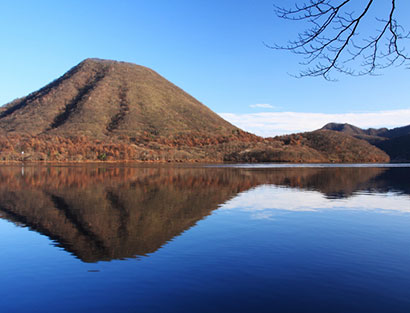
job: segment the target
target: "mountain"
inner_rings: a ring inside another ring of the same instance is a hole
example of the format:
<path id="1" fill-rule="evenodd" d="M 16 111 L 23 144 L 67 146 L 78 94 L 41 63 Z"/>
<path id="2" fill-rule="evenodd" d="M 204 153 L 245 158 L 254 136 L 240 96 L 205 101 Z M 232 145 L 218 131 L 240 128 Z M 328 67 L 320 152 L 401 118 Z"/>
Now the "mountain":
<path id="1" fill-rule="evenodd" d="M 362 129 L 358 127 L 348 124 L 329 123 L 320 129 L 323 130 L 330 130 L 339 132 L 350 135 L 357 138 L 365 140 L 371 144 L 386 152 L 393 162 L 406 162 L 410 161 L 410 125 L 391 129 L 384 128 L 376 129 L 371 128 L 367 129 Z"/>
<path id="2" fill-rule="evenodd" d="M 149 134 L 156 136 L 171 136 L 195 133 L 199 133 L 208 136 L 215 136 L 235 132 L 239 130 L 201 103 L 152 70 L 145 67 L 129 63 L 96 59 L 86 59 L 61 77 L 39 90 L 27 96 L 7 104 L 0 113 L 0 131 L 8 133 L 28 133 L 32 135 L 44 134 L 65 136 L 84 135 L 89 137 L 103 139 L 107 137 L 123 135 L 134 137 Z"/>
<path id="3" fill-rule="evenodd" d="M 349 135 L 358 137 L 365 138 L 368 136 L 380 136 L 385 133 L 388 132 L 388 128 L 373 129 L 375 128 L 363 129 L 347 123 L 342 124 L 340 123 L 329 123 L 320 129 L 323 130 L 331 130 L 335 131 L 342 132 Z"/>
<path id="4" fill-rule="evenodd" d="M 354 138 L 350 134 L 327 130 L 322 132 L 281 138 L 263 138 L 246 132 L 229 123 L 191 96 L 149 68 L 130 63 L 97 59 L 86 59 L 59 78 L 39 90 L 19 99 L 13 101 L 0 108 L 0 161 L 144 161 L 167 162 L 322 162 L 388 162 L 389 158 L 384 152 L 364 141 Z"/>
<path id="5" fill-rule="evenodd" d="M 345 133 L 350 135 L 357 136 L 367 136 L 387 138 L 394 138 L 407 135 L 410 135 L 410 125 L 391 129 L 385 128 L 381 128 L 377 129 L 373 128 L 363 129 L 347 123 L 342 124 L 340 123 L 328 123 L 320 129 L 325 130 L 331 130 Z"/>

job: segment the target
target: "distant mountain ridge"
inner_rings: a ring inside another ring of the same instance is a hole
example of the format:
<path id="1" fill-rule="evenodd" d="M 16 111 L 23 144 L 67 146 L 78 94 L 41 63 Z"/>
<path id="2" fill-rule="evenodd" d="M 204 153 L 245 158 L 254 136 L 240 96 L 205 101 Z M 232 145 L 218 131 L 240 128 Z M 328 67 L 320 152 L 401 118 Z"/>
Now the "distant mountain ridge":
<path id="1" fill-rule="evenodd" d="M 391 129 L 385 128 L 381 128 L 377 129 L 373 128 L 363 129 L 353 125 L 346 123 L 328 123 L 320 129 L 325 130 L 331 130 L 345 133 L 350 135 L 359 136 L 371 136 L 387 138 L 393 138 L 401 136 L 410 135 L 410 125 L 395 128 Z"/>
<path id="2" fill-rule="evenodd" d="M 343 123 L 329 123 L 320 129 L 325 130 L 331 130 L 345 133 L 354 136 L 380 136 L 385 133 L 389 131 L 387 128 L 373 129 L 375 128 L 363 129 L 347 123 L 341 124 Z"/>
<path id="3" fill-rule="evenodd" d="M 366 129 L 362 129 L 353 125 L 345 123 L 344 124 L 336 123 L 329 123 L 320 129 L 323 130 L 330 130 L 339 132 L 350 135 L 357 138 L 365 140 L 375 146 L 386 152 L 390 157 L 392 162 L 406 162 L 410 161 L 410 125 L 390 129 L 384 128 L 376 129 L 372 128 Z"/>

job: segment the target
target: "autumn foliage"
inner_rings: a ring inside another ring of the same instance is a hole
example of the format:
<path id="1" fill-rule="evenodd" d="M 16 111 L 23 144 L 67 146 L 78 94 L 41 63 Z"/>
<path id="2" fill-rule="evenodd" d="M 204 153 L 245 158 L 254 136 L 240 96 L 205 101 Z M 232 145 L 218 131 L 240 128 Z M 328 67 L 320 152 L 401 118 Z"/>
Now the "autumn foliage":
<path id="1" fill-rule="evenodd" d="M 190 136 L 184 134 L 173 138 L 154 137 L 147 133 L 143 136 L 130 138 L 125 136 L 105 141 L 82 136 L 74 137 L 67 137 L 46 135 L 38 136 L 16 135 L 0 137 L 0 161 L 71 161 L 75 162 L 88 161 L 158 161 L 162 162 L 195 161 L 223 161 L 224 152 L 237 146 L 264 141 L 259 137 L 245 132 L 239 131 L 227 136 L 220 136 L 209 137 L 198 134 Z"/>

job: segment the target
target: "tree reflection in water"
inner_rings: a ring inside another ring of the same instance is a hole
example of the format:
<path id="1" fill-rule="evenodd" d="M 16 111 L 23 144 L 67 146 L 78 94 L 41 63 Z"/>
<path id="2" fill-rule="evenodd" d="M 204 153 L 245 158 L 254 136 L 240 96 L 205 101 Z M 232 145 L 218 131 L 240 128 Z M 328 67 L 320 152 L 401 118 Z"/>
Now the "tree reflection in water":
<path id="1" fill-rule="evenodd" d="M 329 198 L 338 198 L 351 197 L 356 191 L 375 190 L 386 192 L 392 190 L 410 194 L 410 183 L 404 179 L 403 171 L 409 172 L 409 168 L 287 168 L 265 169 L 199 168 L 153 167 L 149 168 L 129 167 L 98 167 L 94 166 L 76 167 L 33 167 L 22 168 L 15 167 L 0 167 L 0 217 L 47 236 L 52 239 L 55 243 L 85 262 L 93 262 L 142 256 L 156 251 L 164 244 L 188 229 L 239 193 L 260 185 L 269 184 L 285 187 L 319 191 Z"/>

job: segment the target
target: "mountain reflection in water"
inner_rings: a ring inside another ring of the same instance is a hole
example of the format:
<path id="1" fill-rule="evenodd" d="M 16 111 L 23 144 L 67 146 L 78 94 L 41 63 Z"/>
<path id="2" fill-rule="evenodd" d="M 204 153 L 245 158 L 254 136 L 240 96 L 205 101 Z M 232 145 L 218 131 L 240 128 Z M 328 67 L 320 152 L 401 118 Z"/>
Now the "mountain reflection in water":
<path id="1" fill-rule="evenodd" d="M 273 185 L 305 190 L 319 191 L 326 197 L 332 199 L 350 197 L 360 191 L 396 192 L 410 195 L 410 183 L 406 178 L 410 172 L 410 168 L 286 168 L 268 169 L 206 168 L 182 168 L 160 167 L 145 168 L 125 167 L 93 167 L 25 167 L 23 172 L 19 167 L 0 167 L 0 217 L 47 236 L 60 246 L 85 262 L 93 262 L 142 256 L 156 251 L 167 242 L 188 229 L 239 193 L 260 185 Z"/>

